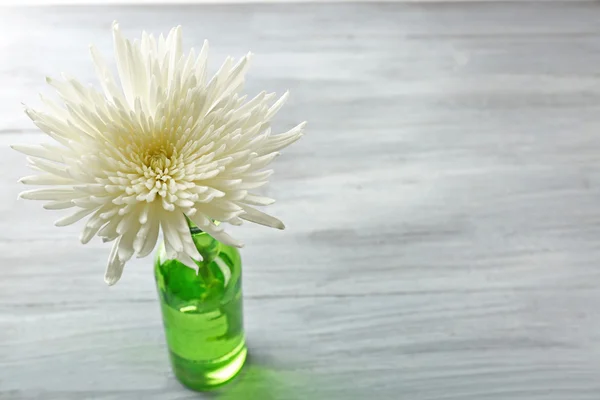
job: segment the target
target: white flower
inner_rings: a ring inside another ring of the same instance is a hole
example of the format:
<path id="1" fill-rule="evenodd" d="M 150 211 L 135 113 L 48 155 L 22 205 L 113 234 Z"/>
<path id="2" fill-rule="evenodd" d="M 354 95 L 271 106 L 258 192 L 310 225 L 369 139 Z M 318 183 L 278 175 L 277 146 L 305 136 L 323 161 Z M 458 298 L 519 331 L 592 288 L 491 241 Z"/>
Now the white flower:
<path id="1" fill-rule="evenodd" d="M 250 53 L 235 64 L 228 57 L 213 78 L 207 80 L 207 41 L 197 57 L 193 50 L 187 55 L 182 54 L 181 27 L 173 28 L 166 39 L 161 35 L 158 40 L 143 31 L 141 41 L 126 41 L 115 22 L 113 31 L 116 61 L 122 90 L 116 83 L 97 50 L 91 46 L 91 53 L 103 91 L 84 86 L 75 79 L 64 77 L 64 81 L 46 80 L 58 91 L 64 106 L 42 97 L 47 111 L 26 110 L 27 114 L 38 127 L 56 141 L 56 145 L 14 145 L 14 149 L 27 155 L 30 166 L 43 174 L 23 177 L 20 183 L 52 186 L 20 193 L 20 198 L 48 201 L 43 208 L 54 210 L 76 208 L 76 212 L 55 222 L 57 226 L 66 226 L 88 216 L 80 241 L 87 243 L 95 234 L 113 243 L 104 280 L 112 285 L 120 278 L 124 265 L 132 256 L 143 257 L 152 252 L 162 231 L 168 258 L 177 258 L 191 267 L 196 267 L 192 260 L 202 260 L 193 243 L 185 216 L 189 217 L 197 226 L 225 244 L 241 247 L 241 243 L 230 237 L 216 221 L 239 225 L 245 220 L 280 229 L 285 228 L 281 221 L 254 208 L 271 204 L 274 200 L 254 194 L 253 190 L 266 184 L 273 170 L 263 170 L 279 155 L 278 151 L 301 138 L 304 122 L 284 134 L 271 135 L 270 121 L 287 98 L 287 93 L 273 104 L 273 94 L 261 93 L 249 100 L 239 94 L 251 57 Z"/>

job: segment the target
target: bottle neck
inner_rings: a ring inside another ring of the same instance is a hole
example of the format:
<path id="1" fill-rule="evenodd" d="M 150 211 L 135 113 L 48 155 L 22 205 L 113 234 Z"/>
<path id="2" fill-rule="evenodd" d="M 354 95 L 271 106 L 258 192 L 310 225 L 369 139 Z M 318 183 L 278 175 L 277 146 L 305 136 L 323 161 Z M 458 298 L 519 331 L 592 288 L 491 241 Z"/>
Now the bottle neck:
<path id="1" fill-rule="evenodd" d="M 192 236 L 202 233 L 205 233 L 187 216 L 185 216 L 190 232 Z"/>
<path id="2" fill-rule="evenodd" d="M 195 226 L 190 226 L 190 232 L 192 236 L 203 233 L 206 233 L 203 231 L 199 228 Z"/>
<path id="3" fill-rule="evenodd" d="M 197 249 L 203 258 L 203 263 L 210 263 L 218 255 L 220 251 L 221 243 L 215 239 L 210 235 L 201 229 L 195 224 L 186 216 L 192 239 Z"/>
<path id="4" fill-rule="evenodd" d="M 200 234 L 205 234 L 209 236 L 210 236 L 201 229 L 188 217 L 184 215 L 185 217 L 192 236 Z M 213 220 L 212 221 L 214 225 L 219 225 L 220 223 L 219 221 Z"/>

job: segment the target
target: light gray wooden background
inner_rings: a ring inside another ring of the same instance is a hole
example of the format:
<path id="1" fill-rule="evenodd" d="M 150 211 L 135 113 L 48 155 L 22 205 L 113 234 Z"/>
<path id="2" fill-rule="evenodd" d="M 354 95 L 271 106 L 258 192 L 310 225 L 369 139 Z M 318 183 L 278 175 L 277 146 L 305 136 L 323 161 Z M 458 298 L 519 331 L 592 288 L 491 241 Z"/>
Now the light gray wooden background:
<path id="1" fill-rule="evenodd" d="M 0 399 L 158 399 L 338 400 L 342 399 L 473 400 L 600 400 L 600 3 L 487 3 L 479 4 L 331 4 L 2 9 L 1 14 L 0 67 Z M 17 201 L 17 178 L 27 173 L 24 157 L 8 148 L 9 143 L 43 140 L 21 111 L 21 100 L 36 106 L 36 92 L 45 91 L 44 76 L 67 72 L 87 82 L 94 82 L 86 45 L 94 41 L 107 56 L 111 50 L 110 23 L 117 18 L 130 38 L 146 28 L 157 34 L 182 23 L 186 47 L 199 46 L 204 38 L 211 40 L 213 68 L 228 54 L 240 56 L 250 49 L 257 54 L 247 83 L 248 92 L 291 89 L 291 99 L 276 122 L 281 131 L 305 119 L 310 122 L 307 135 L 277 161 L 277 172 L 268 192 L 279 200 L 270 210 L 288 223 L 284 232 L 249 226 L 233 231 L 245 241 L 245 315 L 251 358 L 243 374 L 229 386 L 209 396 L 187 392 L 174 379 L 169 368 L 149 258 L 130 263 L 120 284 L 109 288 L 102 282 L 108 248 L 97 240 L 85 247 L 78 243 L 79 226 L 58 229 L 52 225 L 60 214 L 42 210 L 40 203 Z"/>

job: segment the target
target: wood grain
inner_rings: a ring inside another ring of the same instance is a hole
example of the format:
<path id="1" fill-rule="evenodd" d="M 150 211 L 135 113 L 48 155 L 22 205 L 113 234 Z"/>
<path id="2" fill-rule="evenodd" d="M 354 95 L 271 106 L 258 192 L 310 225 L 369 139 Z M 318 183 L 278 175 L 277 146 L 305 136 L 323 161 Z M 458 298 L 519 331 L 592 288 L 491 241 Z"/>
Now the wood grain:
<path id="1" fill-rule="evenodd" d="M 0 39 L 0 261 L 0 399 L 209 399 L 294 400 L 376 399 L 441 400 L 596 400 L 600 398 L 600 270 L 597 265 L 600 258 L 600 7 L 598 3 L 485 3 L 479 4 L 333 4 L 44 8 L 2 9 L 0 16 L 4 32 Z M 36 106 L 36 92 L 45 91 L 44 75 L 58 76 L 62 70 L 87 82 L 95 82 L 86 47 L 92 41 L 107 55 L 111 52 L 110 23 L 117 18 L 130 38 L 145 29 L 158 33 L 182 23 L 187 47 L 198 47 L 206 37 L 211 41 L 213 68 L 228 54 L 239 56 L 251 49 L 256 55 L 246 91 L 290 89 L 293 96 L 275 124 L 282 131 L 305 119 L 309 121 L 308 134 L 277 161 L 277 172 L 267 192 L 279 200 L 270 210 L 288 224 L 284 233 L 247 225 L 232 232 L 245 240 L 245 316 L 251 359 L 243 374 L 233 384 L 209 396 L 186 391 L 171 377 L 149 259 L 130 262 L 119 285 L 108 288 L 102 280 L 108 248 L 100 242 L 78 245 L 79 226 L 57 229 L 52 223 L 60 214 L 41 210 L 41 204 L 15 200 L 22 189 L 15 181 L 26 172 L 24 157 L 8 148 L 8 143 L 45 141 L 23 114 L 20 101 Z"/>

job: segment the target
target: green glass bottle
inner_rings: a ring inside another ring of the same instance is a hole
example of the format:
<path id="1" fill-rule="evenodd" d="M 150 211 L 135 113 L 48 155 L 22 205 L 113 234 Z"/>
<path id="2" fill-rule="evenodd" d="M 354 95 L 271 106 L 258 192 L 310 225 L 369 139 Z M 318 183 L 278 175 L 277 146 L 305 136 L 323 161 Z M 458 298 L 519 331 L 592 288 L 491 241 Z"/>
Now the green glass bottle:
<path id="1" fill-rule="evenodd" d="M 224 245 L 192 225 L 191 232 L 194 243 L 203 257 L 203 261 L 198 263 L 199 268 L 198 273 L 177 260 L 167 260 L 163 245 L 157 252 L 155 264 L 155 275 L 161 306 L 166 339 L 174 374 L 181 383 L 193 390 L 202 391 L 217 387 L 231 380 L 241 370 L 247 355 L 243 326 L 243 309 L 241 267 L 241 259 L 237 248 Z"/>

